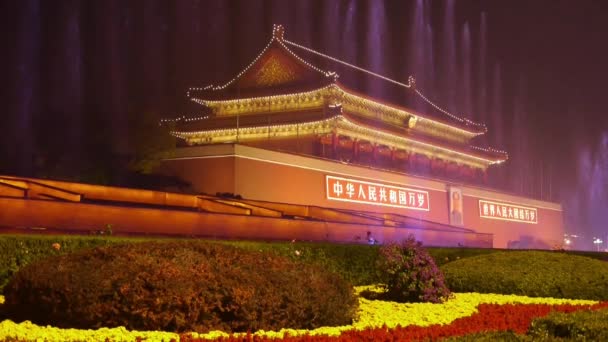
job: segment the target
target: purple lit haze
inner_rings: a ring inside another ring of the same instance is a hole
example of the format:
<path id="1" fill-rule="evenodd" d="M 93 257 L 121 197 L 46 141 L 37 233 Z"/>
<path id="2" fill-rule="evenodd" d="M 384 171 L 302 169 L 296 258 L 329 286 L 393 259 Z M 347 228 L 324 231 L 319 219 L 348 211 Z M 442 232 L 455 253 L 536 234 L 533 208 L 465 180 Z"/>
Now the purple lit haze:
<path id="1" fill-rule="evenodd" d="M 121 183 L 115 170 L 133 149 L 130 113 L 152 112 L 164 117 L 193 110 L 184 99 L 187 87 L 225 83 L 246 66 L 267 43 L 274 23 L 285 25 L 286 38 L 405 83 L 412 74 L 425 94 L 452 112 L 486 124 L 490 132 L 476 143 L 508 150 L 510 161 L 491 172 L 491 186 L 519 194 L 564 204 L 567 232 L 608 241 L 608 62 L 608 1 L 505 0 L 501 1 L 403 0 L 387 1 L 349 0 L 321 1 L 299 0 L 210 0 L 84 1 L 0 0 L 1 34 L 4 49 L 0 58 L 3 83 L 0 97 L 5 105 L 0 146 L 0 173 L 39 176 L 78 174 L 99 170 L 105 183 Z M 354 89 L 390 101 L 404 95 L 404 90 L 334 63 L 297 51 L 301 56 L 339 74 L 341 82 Z"/>

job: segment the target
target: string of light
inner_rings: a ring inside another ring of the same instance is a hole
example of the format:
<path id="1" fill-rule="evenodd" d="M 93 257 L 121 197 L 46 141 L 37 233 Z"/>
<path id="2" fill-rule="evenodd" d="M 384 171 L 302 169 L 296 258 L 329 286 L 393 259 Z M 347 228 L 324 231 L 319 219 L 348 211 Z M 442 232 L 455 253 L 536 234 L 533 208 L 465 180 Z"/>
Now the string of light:
<path id="1" fill-rule="evenodd" d="M 226 100 L 206 100 L 193 97 L 189 98 L 194 102 L 205 106 L 209 106 L 233 103 L 247 103 L 251 101 L 289 101 L 292 97 L 311 96 L 316 96 L 321 92 L 328 90 L 332 90 L 337 92 L 343 97 L 350 98 L 355 101 L 359 101 L 364 103 L 367 105 L 376 107 L 384 111 L 393 111 L 402 117 L 415 116 L 421 119 L 424 119 L 434 123 L 447 129 L 461 132 L 468 134 L 481 135 L 482 133 L 471 131 L 458 127 L 440 122 L 417 114 L 415 115 L 407 111 L 363 98 L 359 96 L 350 93 L 334 83 L 321 88 L 305 92 L 255 97 Z"/>
<path id="2" fill-rule="evenodd" d="M 176 123 L 180 121 L 188 122 L 204 120 L 209 118 L 209 116 L 208 115 L 204 116 L 192 117 L 188 117 L 185 115 L 184 115 L 174 118 L 169 118 L 161 119 L 159 123 L 161 125 L 165 123 Z"/>
<path id="3" fill-rule="evenodd" d="M 322 53 L 291 41 L 284 39 L 283 34 L 283 27 L 280 25 L 274 25 L 271 39 L 264 48 L 249 65 L 236 75 L 233 79 L 221 86 L 216 86 L 210 85 L 203 88 L 190 88 L 187 93 L 192 101 L 206 106 L 232 102 L 235 100 L 205 100 L 198 98 L 190 97 L 191 91 L 202 90 L 209 90 L 214 91 L 224 89 L 235 82 L 247 72 L 264 54 L 271 46 L 273 42 L 279 45 L 288 53 L 306 66 L 327 77 L 331 77 L 335 80 L 339 76 L 334 72 L 324 71 L 308 62 L 300 57 L 288 48 L 286 44 L 333 61 L 410 90 L 414 90 L 414 93 L 427 103 L 440 112 L 455 120 L 464 124 L 482 128 L 484 132 L 487 132 L 487 127 L 483 124 L 477 123 L 467 118 L 458 116 L 453 114 L 434 103 L 429 99 L 418 89 L 416 89 L 415 80 L 413 76 L 409 76 L 407 84 L 394 80 L 382 75 Z M 281 101 L 284 97 L 317 95 L 320 92 L 327 89 L 334 89 L 339 91 L 343 96 L 353 97 L 368 103 L 368 100 L 349 93 L 334 83 L 324 87 L 310 91 L 290 94 L 286 94 L 240 99 L 239 101 L 250 101 L 255 100 L 260 101 Z M 187 122 L 207 119 L 209 116 L 202 116 L 190 118 L 183 116 L 175 119 L 163 119 L 160 123 L 184 121 Z M 487 152 L 500 153 L 508 156 L 507 152 L 489 147 L 485 148 L 474 146 L 470 146 L 471 149 Z M 183 137 L 191 134 L 204 133 L 203 132 L 172 132 L 177 136 Z M 403 111 L 389 106 L 381 105 L 383 107 L 401 112 Z M 349 124 L 355 125 L 344 118 L 337 120 L 343 123 L 345 119 Z M 448 151 L 460 154 L 459 152 L 447 149 Z M 453 129 L 457 127 L 448 125 L 447 126 Z M 442 124 L 431 119 L 430 121 L 440 124 Z M 282 125 L 271 127 L 276 128 Z M 413 115 L 406 112 L 403 113 Z M 377 105 L 378 103 L 372 102 Z"/>
<path id="4" fill-rule="evenodd" d="M 385 132 L 378 130 L 367 128 L 352 122 L 343 116 L 339 115 L 339 121 L 343 122 L 352 129 L 355 128 L 363 131 L 369 134 L 375 135 L 381 137 L 385 137 L 395 141 L 402 141 L 415 144 L 413 145 L 422 145 L 432 149 L 442 150 L 459 155 L 470 158 L 486 162 L 490 164 L 498 164 L 504 161 L 500 160 L 490 160 L 465 153 L 453 150 L 449 148 L 430 144 L 406 137 L 397 135 L 390 133 Z"/>
<path id="5" fill-rule="evenodd" d="M 408 89 L 415 89 L 415 93 L 419 96 L 426 102 L 441 112 L 458 121 L 467 124 L 482 127 L 487 131 L 486 125 L 474 122 L 464 117 L 460 117 L 451 113 L 437 105 L 423 95 L 421 91 L 415 88 L 415 80 L 413 76 L 409 76 L 407 84 L 391 79 L 387 77 L 336 58 L 317 51 L 288 40 L 283 40 L 285 43 L 303 50 L 333 61 L 347 66 L 368 74 Z"/>
<path id="6" fill-rule="evenodd" d="M 195 97 L 191 98 L 191 101 L 206 106 L 218 104 L 225 104 L 233 102 L 241 103 L 239 102 L 262 101 L 282 101 L 288 100 L 294 97 L 312 97 L 323 91 L 335 87 L 331 84 L 326 86 L 308 91 L 299 92 L 286 94 L 252 97 L 224 100 L 208 100 L 196 98 Z"/>
<path id="7" fill-rule="evenodd" d="M 309 129 L 309 127 L 326 124 L 330 122 L 335 120 L 336 117 L 331 117 L 325 119 L 301 123 L 293 124 L 280 124 L 261 126 L 245 127 L 237 129 L 241 132 L 255 131 L 262 130 L 262 131 L 267 130 L 273 129 L 278 130 L 296 127 L 303 129 Z M 193 136 L 207 134 L 236 134 L 237 130 L 236 128 L 229 128 L 227 129 L 221 129 L 205 130 L 190 132 L 185 132 L 175 131 L 169 132 L 175 136 L 184 139 L 189 136 Z"/>
<path id="8" fill-rule="evenodd" d="M 205 87 L 193 87 L 188 89 L 187 93 L 187 97 L 190 97 L 190 92 L 193 91 L 207 90 L 211 90 L 215 91 L 224 89 L 233 83 L 237 80 L 251 68 L 271 46 L 273 42 L 277 42 L 283 47 L 294 57 L 309 67 L 327 77 L 332 77 L 336 78 L 338 77 L 337 73 L 324 71 L 317 67 L 304 60 L 298 56 L 286 47 L 278 36 L 278 31 L 283 29 L 281 25 L 273 25 L 273 33 L 272 37 L 268 43 L 261 52 L 257 55 L 255 59 L 233 78 L 228 82 L 221 86 L 217 86 L 209 85 Z"/>
<path id="9" fill-rule="evenodd" d="M 483 127 L 485 131 L 487 131 L 487 127 L 483 124 L 477 123 L 470 120 L 466 118 L 460 117 L 450 113 L 446 110 L 445 110 L 431 101 L 426 97 L 417 89 L 415 91 L 417 95 L 418 95 L 426 102 L 432 106 L 436 109 L 454 119 L 458 121 L 463 122 L 466 124 L 473 125 L 479 127 Z"/>
<path id="10" fill-rule="evenodd" d="M 474 146 L 472 145 L 470 146 L 472 149 L 479 150 L 486 152 L 492 152 L 502 154 L 504 154 L 508 156 L 508 152 L 490 147 L 482 148 L 484 147 Z"/>
<path id="11" fill-rule="evenodd" d="M 190 91 L 210 90 L 208 89 L 215 90 L 220 90 L 225 88 L 234 82 L 239 78 L 257 62 L 258 60 L 271 45 L 274 39 L 274 35 L 273 37 L 260 53 L 257 56 L 247 67 L 240 72 L 235 77 L 225 84 L 221 86 L 217 86 L 209 85 L 205 87 L 197 87 L 189 88 L 187 92 L 187 96 L 190 97 Z"/>
<path id="12" fill-rule="evenodd" d="M 350 67 L 363 72 L 390 82 L 406 88 L 412 88 L 411 82 L 415 79 L 412 77 L 408 78 L 408 84 L 405 84 L 373 72 L 349 63 L 330 56 L 301 45 L 287 40 L 282 40 L 286 43 L 290 45 L 320 56 L 333 61 Z"/>
<path id="13" fill-rule="evenodd" d="M 236 135 L 239 130 L 246 135 L 248 132 L 265 131 L 287 129 L 297 127 L 304 129 L 321 124 L 325 124 L 332 122 L 344 125 L 343 127 L 348 130 L 354 132 L 358 131 L 362 132 L 366 135 L 370 135 L 407 145 L 410 144 L 423 146 L 435 150 L 441 150 L 464 157 L 490 164 L 499 164 L 505 160 L 490 160 L 441 146 L 433 145 L 413 139 L 377 130 L 362 126 L 349 120 L 344 115 L 337 115 L 326 119 L 309 122 L 294 124 L 283 124 L 264 126 L 245 127 L 238 130 L 236 128 L 205 130 L 190 132 L 184 132 L 174 131 L 170 134 L 182 139 L 186 139 L 200 135 L 213 135 L 217 134 L 230 135 Z"/>

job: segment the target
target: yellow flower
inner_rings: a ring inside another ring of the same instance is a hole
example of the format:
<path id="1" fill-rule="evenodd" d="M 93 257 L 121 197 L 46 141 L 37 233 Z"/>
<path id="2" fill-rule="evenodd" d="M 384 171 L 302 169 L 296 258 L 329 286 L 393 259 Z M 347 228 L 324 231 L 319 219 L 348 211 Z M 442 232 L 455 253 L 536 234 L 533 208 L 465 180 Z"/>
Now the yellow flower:
<path id="1" fill-rule="evenodd" d="M 546 298 L 533 298 L 524 296 L 492 294 L 468 293 L 454 293 L 453 297 L 441 304 L 425 303 L 400 303 L 378 300 L 370 300 L 359 296 L 359 306 L 357 318 L 352 325 L 335 327 L 322 327 L 314 330 L 292 329 L 283 329 L 279 331 L 256 331 L 253 336 L 276 338 L 282 338 L 287 334 L 294 336 L 308 334 L 338 336 L 344 331 L 355 329 L 362 330 L 371 327 L 380 327 L 384 325 L 390 328 L 409 325 L 426 326 L 434 324 L 449 324 L 456 319 L 469 316 L 477 312 L 477 305 L 484 303 L 507 304 L 570 304 L 577 305 L 598 303 L 595 301 Z M 18 324 L 8 320 L 0 322 L 0 340 L 12 338 L 27 341 L 123 341 L 135 341 L 138 337 L 150 341 L 169 341 L 173 339 L 179 340 L 179 334 L 164 332 L 136 331 L 128 331 L 124 327 L 114 328 L 103 328 L 96 330 L 64 329 L 55 328 L 50 326 L 40 327 L 28 321 Z M 205 334 L 191 333 L 192 337 L 215 339 L 229 336 L 223 331 L 214 331 Z M 382 292 L 382 288 L 378 286 L 362 286 L 354 288 L 357 295 L 364 291 Z M 4 302 L 4 297 L 0 296 L 0 304 Z"/>

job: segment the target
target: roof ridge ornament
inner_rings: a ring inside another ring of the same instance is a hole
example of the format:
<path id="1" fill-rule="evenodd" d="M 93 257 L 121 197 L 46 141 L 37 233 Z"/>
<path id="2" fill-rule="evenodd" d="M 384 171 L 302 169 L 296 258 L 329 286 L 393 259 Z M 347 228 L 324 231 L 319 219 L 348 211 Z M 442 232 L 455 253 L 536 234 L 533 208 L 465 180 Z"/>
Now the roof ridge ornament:
<path id="1" fill-rule="evenodd" d="M 415 91 L 416 89 L 416 81 L 414 76 L 410 75 L 408 78 L 408 82 L 407 86 L 409 87 L 409 90 Z"/>
<path id="2" fill-rule="evenodd" d="M 284 40 L 284 26 L 279 24 L 274 24 L 273 26 L 273 30 L 272 34 L 273 38 L 280 42 L 283 42 Z"/>

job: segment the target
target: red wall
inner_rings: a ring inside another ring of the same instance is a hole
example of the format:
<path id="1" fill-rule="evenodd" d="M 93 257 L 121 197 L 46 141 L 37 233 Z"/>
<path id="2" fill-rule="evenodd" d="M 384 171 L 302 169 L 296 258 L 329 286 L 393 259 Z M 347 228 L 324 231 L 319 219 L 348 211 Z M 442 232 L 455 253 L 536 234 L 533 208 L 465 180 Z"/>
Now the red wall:
<path id="1" fill-rule="evenodd" d="M 236 193 L 235 188 L 235 170 L 234 165 L 235 161 L 234 157 L 218 157 L 213 159 L 201 158 L 197 159 L 179 160 L 167 163 L 162 163 L 161 167 L 159 171 L 164 174 L 177 175 L 191 184 L 193 188 L 202 193 L 214 195 L 218 192 Z"/>
<path id="2" fill-rule="evenodd" d="M 422 211 L 416 210 L 338 201 L 326 199 L 325 178 L 326 174 L 337 175 L 333 173 L 329 173 L 316 170 L 305 169 L 248 159 L 238 158 L 236 162 L 236 191 L 245 198 L 257 199 L 280 202 L 308 205 L 316 205 L 326 207 L 399 214 L 447 224 L 448 216 L 447 208 L 444 203 L 447 199 L 445 191 L 432 190 L 427 188 L 420 188 L 412 183 L 398 183 L 397 185 L 412 187 L 429 192 L 430 205 L 431 211 Z M 392 184 L 392 182 L 383 181 L 382 172 L 376 171 L 377 175 L 373 178 L 350 176 L 345 177 L 382 183 Z"/>
<path id="3" fill-rule="evenodd" d="M 499 248 L 527 248 L 550 249 L 563 241 L 564 230 L 563 225 L 562 212 L 531 205 L 529 205 L 538 209 L 538 223 L 524 223 L 484 218 L 479 216 L 479 198 L 502 201 L 508 203 L 518 204 L 522 205 L 528 202 L 523 198 L 519 201 L 512 201 L 512 198 L 506 199 L 499 193 L 491 194 L 494 196 L 466 196 L 466 188 L 465 190 L 463 216 L 464 224 L 468 227 L 473 227 L 477 232 L 494 233 L 494 247 Z"/>
<path id="4" fill-rule="evenodd" d="M 177 159 L 164 161 L 164 172 L 181 177 L 195 185 L 197 191 L 210 193 L 221 192 L 229 192 L 241 195 L 243 198 L 335 208 L 399 214 L 450 225 L 449 219 L 448 184 L 441 181 L 351 165 L 330 161 L 236 145 L 225 145 L 220 147 L 214 146 L 189 148 L 188 155 L 194 157 L 198 153 L 204 153 L 206 157 L 202 159 Z M 515 196 L 486 189 L 456 185 L 463 190 L 463 218 L 464 228 L 473 229 L 478 232 L 494 234 L 494 248 L 551 248 L 563 240 L 563 227 L 561 205 Z M 330 200 L 326 198 L 325 176 L 330 175 L 411 188 L 428 191 L 430 201 L 430 211 L 424 211 Z M 538 208 L 538 224 L 533 224 L 482 218 L 479 214 L 479 198 Z M 222 158 L 212 158 L 214 151 L 218 152 L 221 147 Z M 228 149 L 233 156 L 225 157 Z"/>
<path id="5" fill-rule="evenodd" d="M 43 228 L 80 233 L 95 230 L 103 230 L 107 224 L 112 224 L 113 232 L 119 234 L 172 235 L 210 237 L 214 238 L 247 239 L 325 241 L 367 243 L 366 234 L 370 231 L 379 241 L 402 240 L 412 233 L 416 238 L 437 246 L 453 246 L 460 244 L 467 246 L 480 247 L 487 246 L 486 236 L 470 233 L 388 227 L 369 225 L 255 216 L 212 213 L 154 208 L 139 208 L 120 206 L 22 198 L 0 198 L 0 233 L 7 227 L 37 227 L 37 232 L 44 232 Z"/>

